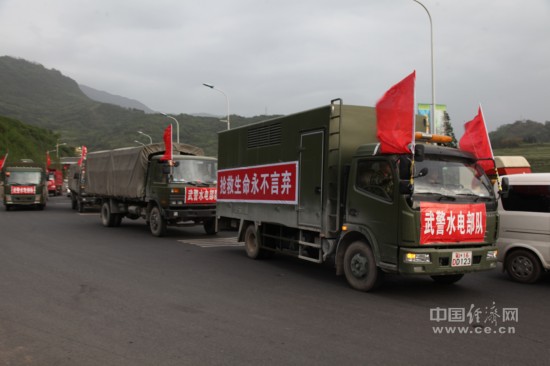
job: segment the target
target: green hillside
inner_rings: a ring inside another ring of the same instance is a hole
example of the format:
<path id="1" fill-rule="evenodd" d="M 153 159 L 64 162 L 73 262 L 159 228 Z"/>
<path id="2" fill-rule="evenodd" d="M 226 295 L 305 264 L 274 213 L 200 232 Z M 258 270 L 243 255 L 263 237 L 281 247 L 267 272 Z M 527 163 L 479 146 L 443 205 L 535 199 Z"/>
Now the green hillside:
<path id="1" fill-rule="evenodd" d="M 45 163 L 47 151 L 56 149 L 58 135 L 51 131 L 33 126 L 26 125 L 16 120 L 0 116 L 0 158 L 5 156 L 6 152 L 9 152 L 6 164 L 23 159 L 31 159 L 39 163 Z M 60 154 L 68 155 L 73 153 L 70 149 L 65 146 L 59 146 Z M 53 163 L 55 161 L 55 153 L 51 151 L 50 155 Z"/>
<path id="2" fill-rule="evenodd" d="M 59 140 L 73 147 L 86 145 L 90 151 L 136 145 L 135 140 L 147 143 L 148 139 L 137 133 L 138 129 L 151 136 L 155 142 L 161 141 L 164 129 L 173 121 L 160 114 L 146 114 L 142 111 L 124 108 L 110 104 L 96 102 L 88 98 L 79 88 L 75 81 L 63 75 L 58 70 L 49 70 L 38 64 L 5 56 L 0 59 L 0 115 L 21 121 L 27 124 L 51 130 L 59 135 Z M 216 118 L 200 117 L 183 114 L 176 116 L 180 126 L 180 141 L 202 147 L 208 155 L 217 155 L 217 132 L 227 127 Z M 247 118 L 231 115 L 232 126 L 237 126 L 265 119 L 266 116 Z"/>

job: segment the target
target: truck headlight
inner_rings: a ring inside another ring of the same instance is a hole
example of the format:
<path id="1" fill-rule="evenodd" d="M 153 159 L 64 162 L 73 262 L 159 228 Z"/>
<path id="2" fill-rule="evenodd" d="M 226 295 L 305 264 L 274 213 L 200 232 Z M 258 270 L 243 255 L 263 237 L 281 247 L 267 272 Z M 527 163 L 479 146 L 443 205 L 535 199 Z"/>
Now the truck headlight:
<path id="1" fill-rule="evenodd" d="M 498 250 L 491 250 L 493 251 L 488 251 L 486 256 L 486 260 L 491 261 L 497 260 L 497 258 Z"/>
<path id="2" fill-rule="evenodd" d="M 405 256 L 405 262 L 410 263 L 429 263 L 431 262 L 430 258 L 430 254 L 409 253 L 408 253 L 406 253 Z"/>

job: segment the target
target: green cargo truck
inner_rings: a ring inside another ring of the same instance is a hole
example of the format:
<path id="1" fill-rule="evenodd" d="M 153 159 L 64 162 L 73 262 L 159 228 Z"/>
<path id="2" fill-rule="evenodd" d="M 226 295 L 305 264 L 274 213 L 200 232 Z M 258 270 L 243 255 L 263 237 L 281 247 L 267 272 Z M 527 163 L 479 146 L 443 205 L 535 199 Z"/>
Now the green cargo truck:
<path id="1" fill-rule="evenodd" d="M 412 154 L 384 155 L 377 150 L 376 111 L 371 107 L 343 105 L 340 99 L 327 106 L 226 131 L 219 133 L 219 155 L 217 215 L 220 229 L 236 228 L 249 257 L 256 258 L 278 252 L 316 263 L 333 261 L 338 275 L 344 274 L 351 287 L 364 291 L 377 288 L 386 272 L 407 275 L 429 275 L 437 282 L 452 283 L 457 281 L 466 273 L 496 268 L 497 202 L 489 180 L 472 155 L 459 150 L 430 143 L 416 142 L 414 161 Z M 417 117 L 417 129 L 422 128 L 422 120 Z"/>
<path id="2" fill-rule="evenodd" d="M 33 207 L 42 210 L 45 208 L 48 195 L 46 174 L 43 168 L 32 162 L 19 162 L 3 168 L 2 173 L 3 203 L 7 211 L 14 207 Z"/>
<path id="3" fill-rule="evenodd" d="M 88 197 L 95 197 L 96 203 L 101 206 L 101 220 L 103 225 L 109 227 L 119 227 L 123 218 L 145 220 L 154 236 L 164 236 L 168 225 L 203 225 L 207 234 L 216 234 L 215 216 L 216 208 L 216 178 L 217 162 L 215 158 L 203 156 L 202 149 L 190 145 L 173 143 L 173 158 L 170 162 L 162 159 L 165 149 L 164 144 L 154 144 L 88 153 L 85 162 L 86 173 L 85 190 Z"/>

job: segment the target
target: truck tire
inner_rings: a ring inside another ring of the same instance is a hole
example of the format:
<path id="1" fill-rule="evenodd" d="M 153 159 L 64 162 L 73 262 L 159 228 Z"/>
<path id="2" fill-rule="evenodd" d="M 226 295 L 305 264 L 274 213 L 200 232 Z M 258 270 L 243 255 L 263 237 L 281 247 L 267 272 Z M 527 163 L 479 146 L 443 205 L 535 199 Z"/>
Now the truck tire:
<path id="1" fill-rule="evenodd" d="M 542 274 L 542 267 L 538 258 L 534 253 L 528 250 L 520 249 L 513 251 L 506 256 L 505 264 L 504 265 L 507 272 L 511 279 L 518 282 L 528 284 L 537 282 Z"/>
<path id="2" fill-rule="evenodd" d="M 464 277 L 464 274 L 454 274 L 452 275 L 434 275 L 430 276 L 436 283 L 445 284 L 452 284 L 457 282 Z"/>
<path id="3" fill-rule="evenodd" d="M 261 251 L 257 235 L 255 224 L 251 224 L 246 228 L 244 240 L 246 253 L 249 258 L 256 259 L 260 258 Z"/>
<path id="4" fill-rule="evenodd" d="M 379 286 L 383 278 L 383 273 L 376 265 L 374 254 L 370 246 L 363 241 L 354 241 L 346 250 L 344 256 L 344 271 L 347 282 L 354 289 L 367 292 L 375 289 Z"/>
<path id="5" fill-rule="evenodd" d="M 84 211 L 84 207 L 83 203 L 79 200 L 77 200 L 76 203 L 76 208 L 79 213 L 83 213 Z"/>
<path id="6" fill-rule="evenodd" d="M 216 233 L 217 235 L 215 218 L 210 218 L 212 219 L 208 219 L 204 220 L 203 226 L 206 233 L 206 234 L 211 235 L 215 235 Z"/>
<path id="7" fill-rule="evenodd" d="M 111 213 L 110 205 L 108 201 L 102 203 L 100 215 L 103 226 L 107 227 L 111 227 L 115 226 L 115 215 Z"/>
<path id="8" fill-rule="evenodd" d="M 163 237 L 166 233 L 166 220 L 162 216 L 159 208 L 156 206 L 151 209 L 149 217 L 149 224 L 150 230 L 153 235 L 157 237 Z"/>
<path id="9" fill-rule="evenodd" d="M 121 225 L 123 217 L 124 217 L 123 214 L 115 214 L 114 225 L 112 226 L 117 227 L 119 227 Z"/>

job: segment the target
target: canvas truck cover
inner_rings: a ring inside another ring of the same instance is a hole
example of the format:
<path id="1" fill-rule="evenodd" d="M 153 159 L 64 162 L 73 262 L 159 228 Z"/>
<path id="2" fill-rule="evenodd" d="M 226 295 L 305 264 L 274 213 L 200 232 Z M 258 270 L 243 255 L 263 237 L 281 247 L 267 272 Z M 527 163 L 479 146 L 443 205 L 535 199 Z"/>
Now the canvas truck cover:
<path id="1" fill-rule="evenodd" d="M 164 154 L 165 146 L 163 143 L 142 146 L 123 148 L 112 150 L 101 151 L 88 153 L 86 161 L 87 175 L 87 192 L 92 195 L 112 197 L 122 197 L 132 199 L 137 199 L 145 197 L 145 191 L 148 163 L 152 156 Z M 178 155 L 204 155 L 203 150 L 192 145 L 173 143 L 173 152 L 174 158 Z"/>

